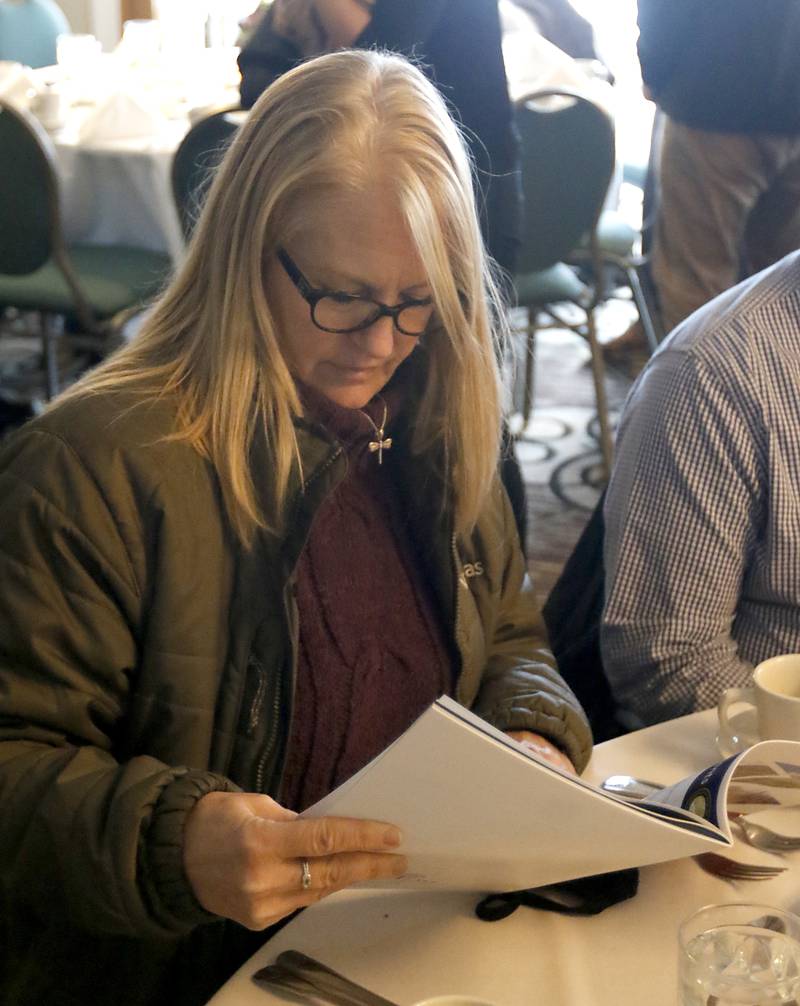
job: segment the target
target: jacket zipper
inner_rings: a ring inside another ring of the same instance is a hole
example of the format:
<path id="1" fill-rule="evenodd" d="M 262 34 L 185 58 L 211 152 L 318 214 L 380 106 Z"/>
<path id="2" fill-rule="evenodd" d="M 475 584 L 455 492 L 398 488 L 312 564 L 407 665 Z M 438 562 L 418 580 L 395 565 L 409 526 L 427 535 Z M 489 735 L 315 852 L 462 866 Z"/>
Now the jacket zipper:
<path id="1" fill-rule="evenodd" d="M 259 758 L 257 766 L 255 781 L 255 792 L 260 793 L 264 792 L 263 787 L 263 778 L 266 765 L 274 750 L 278 732 L 277 729 L 273 729 L 270 734 Z M 274 722 L 276 722 L 280 714 L 280 705 L 281 689 L 279 686 L 275 691 L 272 707 Z"/>
<path id="2" fill-rule="evenodd" d="M 453 631 L 456 648 L 461 658 L 461 666 L 459 670 L 459 675 L 455 690 L 457 700 L 461 702 L 461 683 L 463 678 L 464 655 L 461 645 L 459 633 L 460 607 L 460 562 L 457 549 L 456 536 L 454 532 L 451 537 L 451 552 L 453 560 L 454 590 L 454 600 Z"/>
<path id="3" fill-rule="evenodd" d="M 290 674 L 291 700 L 288 712 L 287 730 L 293 714 L 298 659 L 299 627 L 296 604 L 293 599 L 295 580 L 295 573 L 293 569 L 284 590 L 284 611 L 286 620 L 290 627 L 292 656 Z M 268 762 L 274 751 L 281 730 L 280 715 L 281 696 L 283 692 L 282 683 L 279 679 L 273 698 L 271 728 L 257 762 L 255 778 L 255 792 L 264 793 L 264 776 Z M 312 484 L 334 464 L 343 453 L 343 448 L 339 445 L 327 461 L 316 470 L 308 480 L 304 482 L 300 492 L 305 493 Z M 273 777 L 279 784 L 282 779 L 285 762 L 286 749 L 282 760 L 273 773 Z M 251 721 L 255 728 L 260 720 L 262 710 L 254 707 L 251 711 Z M 291 602 L 287 595 L 293 596 Z"/>

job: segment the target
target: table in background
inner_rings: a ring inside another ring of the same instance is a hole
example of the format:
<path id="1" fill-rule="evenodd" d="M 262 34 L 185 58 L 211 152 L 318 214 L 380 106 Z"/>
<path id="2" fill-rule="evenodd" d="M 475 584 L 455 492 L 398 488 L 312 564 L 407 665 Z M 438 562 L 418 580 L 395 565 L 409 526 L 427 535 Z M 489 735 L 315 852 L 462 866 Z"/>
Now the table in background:
<path id="1" fill-rule="evenodd" d="M 95 90 L 85 86 L 77 101 L 66 101 L 65 126 L 50 133 L 56 150 L 62 213 L 67 241 L 73 243 L 96 245 L 124 245 L 168 254 L 177 262 L 183 254 L 184 242 L 172 194 L 171 169 L 173 156 L 195 117 L 202 115 L 202 107 L 212 108 L 238 105 L 236 49 L 211 55 L 224 66 L 204 75 L 203 65 L 187 64 L 185 72 L 187 79 L 181 88 L 176 68 L 167 73 L 162 69 L 144 70 L 121 81 L 113 76 L 114 55 L 104 55 L 102 65 L 113 84 L 99 82 Z M 127 86 L 149 98 L 150 107 L 157 109 L 152 135 L 109 139 L 81 139 L 81 127 L 111 87 Z M 34 72 L 39 81 L 54 81 L 57 88 L 63 83 L 63 68 L 46 67 Z"/>
<path id="2" fill-rule="evenodd" d="M 679 921 L 703 905 L 714 902 L 759 901 L 798 910 L 800 898 L 792 871 L 766 882 L 733 884 L 703 873 L 692 859 L 641 868 L 638 896 L 591 918 L 572 918 L 521 907 L 505 920 L 488 924 L 474 917 L 477 895 L 410 892 L 342 892 L 303 912 L 259 951 L 214 996 L 208 1006 L 276 1006 L 287 1002 L 251 982 L 252 973 L 289 947 L 304 951 L 403 1006 L 440 994 L 462 993 L 484 998 L 500 1006 L 675 1006 L 677 991 L 676 931 Z M 710 710 L 618 738 L 597 747 L 584 777 L 596 782 L 614 773 L 626 773 L 670 783 L 720 760 L 715 745 L 716 713 Z M 750 862 L 779 862 L 775 857 L 747 846 L 734 850 L 736 855 Z M 780 861 L 792 867 L 799 861 L 790 857 Z M 543 807 L 542 828 L 547 827 L 547 813 Z"/>
<path id="3" fill-rule="evenodd" d="M 52 137 L 56 148 L 63 223 L 67 242 L 94 245 L 123 245 L 167 254 L 177 262 L 183 253 L 184 244 L 171 186 L 171 168 L 173 155 L 190 126 L 188 118 L 167 120 L 153 137 L 81 142 L 78 133 L 86 109 L 76 109 L 70 113 L 65 128 L 54 133 Z"/>

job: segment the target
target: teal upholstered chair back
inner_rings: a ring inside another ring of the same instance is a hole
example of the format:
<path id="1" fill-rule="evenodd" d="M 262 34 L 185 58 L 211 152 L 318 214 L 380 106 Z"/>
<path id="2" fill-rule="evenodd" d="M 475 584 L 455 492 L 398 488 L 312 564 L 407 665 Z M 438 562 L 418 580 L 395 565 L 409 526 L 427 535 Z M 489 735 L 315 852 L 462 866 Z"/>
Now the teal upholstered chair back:
<path id="1" fill-rule="evenodd" d="M 224 110 L 209 115 L 195 123 L 190 129 L 176 151 L 172 161 L 171 176 L 173 195 L 184 235 L 188 240 L 201 209 L 209 185 L 213 177 L 214 171 L 219 164 L 238 127 L 229 110 Z"/>
<path id="2" fill-rule="evenodd" d="M 520 100 L 515 106 L 515 120 L 521 139 L 522 161 L 522 177 L 525 205 L 523 245 L 517 270 L 519 274 L 535 273 L 560 262 L 572 253 L 595 227 L 613 174 L 615 159 L 614 127 L 610 117 L 595 104 L 574 92 L 563 90 L 546 90 Z"/>
<path id="3" fill-rule="evenodd" d="M 34 272 L 47 262 L 53 252 L 54 243 L 59 237 L 57 185 L 49 138 L 32 116 L 0 100 L 0 274 L 21 276 Z"/>
<path id="4" fill-rule="evenodd" d="M 56 63 L 56 40 L 58 35 L 71 31 L 68 21 L 55 0 L 0 0 L 0 60 L 11 60 L 33 67 L 47 66 Z"/>

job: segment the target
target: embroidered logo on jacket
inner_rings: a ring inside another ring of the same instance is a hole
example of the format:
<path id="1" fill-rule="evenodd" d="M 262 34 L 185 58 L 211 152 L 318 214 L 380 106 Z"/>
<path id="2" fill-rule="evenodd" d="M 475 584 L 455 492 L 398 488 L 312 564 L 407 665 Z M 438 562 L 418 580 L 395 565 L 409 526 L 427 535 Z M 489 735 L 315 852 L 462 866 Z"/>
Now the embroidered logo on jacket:
<path id="1" fill-rule="evenodd" d="M 471 578 L 477 576 L 483 575 L 484 571 L 483 563 L 479 561 L 472 563 L 464 564 L 463 571 L 466 578 Z"/>

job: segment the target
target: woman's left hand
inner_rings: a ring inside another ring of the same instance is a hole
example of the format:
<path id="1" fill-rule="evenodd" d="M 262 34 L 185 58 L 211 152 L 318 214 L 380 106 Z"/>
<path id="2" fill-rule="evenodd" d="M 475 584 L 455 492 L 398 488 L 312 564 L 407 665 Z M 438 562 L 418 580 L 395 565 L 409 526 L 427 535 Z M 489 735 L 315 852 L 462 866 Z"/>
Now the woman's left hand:
<path id="1" fill-rule="evenodd" d="M 535 733 L 524 730 L 517 731 L 507 731 L 508 736 L 522 743 L 531 749 L 535 754 L 559 768 L 564 769 L 572 773 L 577 774 L 574 766 L 568 757 L 545 738 Z"/>

